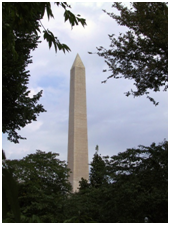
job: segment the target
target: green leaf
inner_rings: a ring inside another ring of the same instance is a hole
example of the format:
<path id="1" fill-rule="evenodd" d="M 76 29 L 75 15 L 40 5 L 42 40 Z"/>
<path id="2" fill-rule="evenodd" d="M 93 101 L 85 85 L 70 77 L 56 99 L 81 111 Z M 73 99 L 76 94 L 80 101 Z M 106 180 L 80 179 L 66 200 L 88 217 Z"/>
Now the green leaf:
<path id="1" fill-rule="evenodd" d="M 158 104 L 152 97 L 148 96 L 149 91 L 158 92 L 163 85 L 165 90 L 167 90 L 168 78 L 168 5 L 164 2 L 135 2 L 131 3 L 131 9 L 116 1 L 112 6 L 119 14 L 115 13 L 116 12 L 109 13 L 104 10 L 103 11 L 116 21 L 119 25 L 124 26 L 129 30 L 122 34 L 121 32 L 117 38 L 113 34 L 109 35 L 111 43 L 108 50 L 102 47 L 97 48 L 98 52 L 97 51 L 98 56 L 103 57 L 111 72 L 111 75 L 107 77 L 107 79 L 112 78 L 118 79 L 122 77 L 126 79 L 134 80 L 135 91 L 127 92 L 136 97 L 145 95 L 156 107 Z M 81 23 L 84 23 L 83 19 Z"/>
<path id="2" fill-rule="evenodd" d="M 49 3 L 46 3 L 46 10 L 48 18 L 49 20 L 51 16 L 53 19 L 54 17 L 54 16 L 51 9 L 51 3 L 47 2 Z"/>

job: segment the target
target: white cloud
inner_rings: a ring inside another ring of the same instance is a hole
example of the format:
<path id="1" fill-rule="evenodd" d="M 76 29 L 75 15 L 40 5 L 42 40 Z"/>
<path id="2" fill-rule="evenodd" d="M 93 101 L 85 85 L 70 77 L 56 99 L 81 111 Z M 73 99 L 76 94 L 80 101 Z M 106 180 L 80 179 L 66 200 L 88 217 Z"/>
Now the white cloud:
<path id="1" fill-rule="evenodd" d="M 35 121 L 29 124 L 25 127 L 25 132 L 26 132 L 30 133 L 35 132 L 40 129 L 43 123 L 43 122 L 39 120 L 40 121 Z"/>

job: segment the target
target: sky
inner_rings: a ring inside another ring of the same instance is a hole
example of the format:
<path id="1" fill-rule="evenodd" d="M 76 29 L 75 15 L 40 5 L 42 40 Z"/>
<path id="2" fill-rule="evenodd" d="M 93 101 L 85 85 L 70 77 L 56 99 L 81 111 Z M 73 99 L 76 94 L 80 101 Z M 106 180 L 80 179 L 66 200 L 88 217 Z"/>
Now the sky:
<path id="1" fill-rule="evenodd" d="M 103 156 L 107 155 L 112 156 L 124 151 L 128 148 L 136 148 L 140 145 L 149 146 L 154 142 L 158 144 L 164 140 L 164 138 L 168 140 L 168 92 L 152 93 L 152 97 L 159 101 L 159 105 L 155 107 L 145 96 L 134 98 L 132 96 L 126 97 L 124 93 L 135 87 L 132 80 L 116 79 L 110 79 L 104 84 L 100 82 L 104 80 L 111 74 L 109 72 L 103 73 L 103 69 L 109 69 L 103 59 L 96 54 L 89 55 L 88 52 L 96 52 L 96 47 L 102 46 L 108 49 L 110 42 L 108 34 L 113 34 L 117 37 L 120 32 L 125 32 L 126 28 L 120 26 L 110 17 L 101 10 L 104 9 L 109 12 L 113 12 L 112 2 L 68 2 L 72 6 L 71 10 L 75 15 L 79 14 L 86 19 L 87 26 L 83 27 L 81 25 L 71 28 L 69 22 L 64 23 L 63 9 L 52 4 L 52 8 L 55 19 L 48 20 L 46 16 L 42 21 L 44 27 L 52 31 L 59 39 L 61 43 L 67 44 L 70 48 L 71 52 L 65 54 L 60 51 L 56 53 L 53 47 L 49 50 L 48 43 L 41 38 L 42 42 L 35 51 L 31 53 L 33 57 L 33 63 L 29 65 L 30 75 L 30 81 L 28 86 L 31 91 L 31 96 L 43 89 L 43 94 L 40 102 L 48 112 L 42 113 L 38 116 L 37 121 L 33 122 L 17 132 L 22 136 L 27 138 L 27 140 L 20 140 L 20 144 L 14 144 L 7 140 L 7 134 L 2 134 L 2 147 L 6 154 L 7 159 L 20 159 L 29 154 L 34 153 L 38 150 L 59 153 L 59 159 L 67 161 L 68 127 L 70 70 L 78 52 L 86 70 L 86 87 L 87 109 L 88 133 L 88 140 L 89 162 L 91 162 L 97 144 L 99 147 L 99 153 Z"/>

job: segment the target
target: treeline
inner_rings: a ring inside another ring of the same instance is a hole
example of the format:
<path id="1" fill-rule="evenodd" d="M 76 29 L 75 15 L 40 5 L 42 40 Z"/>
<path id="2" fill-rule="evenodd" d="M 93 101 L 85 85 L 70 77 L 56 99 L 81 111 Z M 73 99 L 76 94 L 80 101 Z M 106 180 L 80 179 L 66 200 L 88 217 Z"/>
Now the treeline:
<path id="1" fill-rule="evenodd" d="M 97 149 L 90 164 L 89 182 L 83 178 L 80 182 L 79 192 L 72 193 L 71 186 L 68 180 L 68 169 L 66 163 L 58 159 L 56 153 L 49 152 L 47 153 L 37 150 L 35 154 L 30 154 L 20 160 L 3 160 L 3 222 L 23 222 L 28 223 L 32 222 L 55 223 L 60 223 L 64 222 L 69 223 L 89 223 L 93 222 L 98 223 L 133 223 L 131 222 L 139 223 L 144 222 L 159 223 L 168 222 L 168 141 L 164 140 L 163 142 L 156 145 L 154 142 L 150 147 L 140 146 L 136 149 L 132 148 L 111 157 L 107 156 L 101 156 Z M 12 184 L 6 188 L 5 183 Z"/>

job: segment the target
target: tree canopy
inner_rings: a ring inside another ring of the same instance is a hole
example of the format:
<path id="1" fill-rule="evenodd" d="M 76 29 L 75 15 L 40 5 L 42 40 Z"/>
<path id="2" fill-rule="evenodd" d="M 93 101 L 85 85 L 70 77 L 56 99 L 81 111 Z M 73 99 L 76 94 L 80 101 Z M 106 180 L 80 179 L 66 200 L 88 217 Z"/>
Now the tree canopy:
<path id="1" fill-rule="evenodd" d="M 66 214 L 70 221 L 74 222 L 83 220 L 88 215 L 87 222 L 94 221 L 101 223 L 118 223 L 116 222 L 125 223 L 142 223 L 146 221 L 158 223 L 168 222 L 168 143 L 166 140 L 157 145 L 154 143 L 147 147 L 145 146 L 138 146 L 138 148 L 127 149 L 126 151 L 110 157 L 108 156 L 102 157 L 96 152 L 91 163 L 89 182 L 83 179 L 80 183 L 80 191 L 68 199 L 69 209 Z M 103 177 L 103 182 L 101 182 L 101 177 Z"/>
<path id="2" fill-rule="evenodd" d="M 61 161 L 57 158 L 58 154 L 50 152 L 46 153 L 39 150 L 37 150 L 36 153 L 27 155 L 27 156 L 20 160 L 5 160 L 6 168 L 11 168 L 14 180 L 17 182 L 18 188 L 18 197 L 20 208 L 21 222 L 59 222 L 65 219 L 63 213 L 62 215 L 62 210 L 64 199 L 67 198 L 68 193 L 71 191 L 71 186 L 68 180 L 68 171 L 66 163 L 63 161 Z M 15 220 L 14 219 L 12 214 L 8 213 L 5 221 L 11 222 Z"/>
<path id="3" fill-rule="evenodd" d="M 166 92 L 168 85 L 167 86 L 168 79 L 168 7 L 166 2 L 133 2 L 130 9 L 121 3 L 116 2 L 111 6 L 117 9 L 120 14 L 106 12 L 111 18 L 115 19 L 118 24 L 129 29 L 125 34 L 120 33 L 118 37 L 113 34 L 109 35 L 111 43 L 109 49 L 105 49 L 103 46 L 97 47 L 97 54 L 105 59 L 105 61 L 109 68 L 108 70 L 112 74 L 102 83 L 105 83 L 110 78 L 122 78 L 134 80 L 134 84 L 137 89 L 126 92 L 126 96 L 132 95 L 135 97 L 146 95 L 155 105 L 159 104 L 148 94 L 151 90 L 155 92 L 159 91 L 162 86 Z M 102 71 L 106 72 L 107 70 Z"/>
<path id="4" fill-rule="evenodd" d="M 89 223 L 93 222 L 100 223 L 141 223 L 145 222 L 164 223 L 168 223 L 168 143 L 165 139 L 162 143 L 157 144 L 153 143 L 149 146 L 138 146 L 138 148 L 132 148 L 112 156 L 101 156 L 96 152 L 90 164 L 89 182 L 83 178 L 80 182 L 80 187 L 78 192 L 71 192 L 71 187 L 68 181 L 68 172 L 67 165 L 62 161 L 56 158 L 57 154 L 50 152 L 46 153 L 39 150 L 34 154 L 29 155 L 20 160 L 5 160 L 3 175 L 3 188 L 7 182 L 4 183 L 5 178 L 12 178 L 5 175 L 12 170 L 12 176 L 14 180 L 10 183 L 14 189 L 8 187 L 3 194 L 3 200 L 10 202 L 11 207 L 3 208 L 9 211 L 5 214 L 4 222 L 14 222 L 18 217 L 18 211 L 14 208 L 17 196 L 15 191 L 17 183 L 18 191 L 18 197 L 20 208 L 20 222 L 46 222 Z"/>
<path id="5" fill-rule="evenodd" d="M 70 51 L 70 49 L 66 44 L 62 44 L 54 34 L 43 26 L 41 20 L 44 16 L 45 12 L 47 12 L 48 19 L 54 17 L 51 7 L 51 3 L 45 2 L 31 2 L 27 3 L 17 2 L 3 2 L 2 5 L 2 132 L 8 134 L 8 139 L 14 143 L 18 143 L 20 139 L 24 139 L 17 131 L 24 127 L 29 123 L 36 120 L 39 113 L 46 111 L 42 105 L 43 104 L 37 104 L 42 95 L 42 90 L 30 98 L 28 87 L 29 78 L 30 74 L 26 67 L 32 62 L 30 53 L 38 47 L 40 31 L 40 27 L 43 27 L 43 37 L 48 43 L 50 49 L 53 44 L 55 51 L 62 50 L 63 52 Z M 69 21 L 72 27 L 79 24 L 86 26 L 86 21 L 78 15 L 76 16 L 69 10 L 70 6 L 66 3 L 57 2 L 56 5 L 62 7 L 64 10 L 64 19 Z"/>

